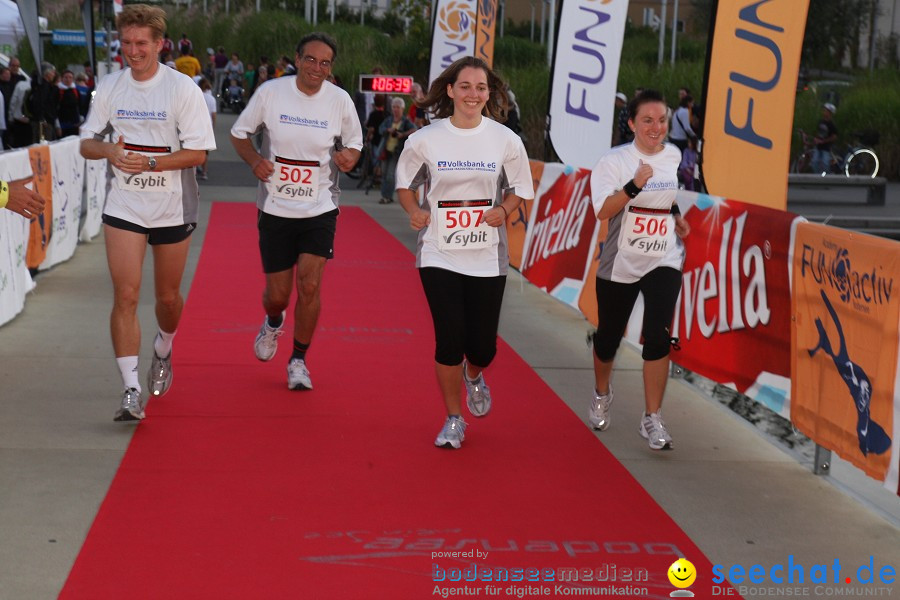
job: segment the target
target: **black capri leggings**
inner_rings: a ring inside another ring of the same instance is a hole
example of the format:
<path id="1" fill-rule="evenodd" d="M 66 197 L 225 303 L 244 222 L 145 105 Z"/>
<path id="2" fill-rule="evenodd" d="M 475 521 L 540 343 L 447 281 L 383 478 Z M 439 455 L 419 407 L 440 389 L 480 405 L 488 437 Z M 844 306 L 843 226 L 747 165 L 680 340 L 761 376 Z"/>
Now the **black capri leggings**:
<path id="1" fill-rule="evenodd" d="M 642 328 L 643 345 L 642 356 L 643 360 L 657 360 L 669 356 L 671 340 L 669 328 L 672 321 L 675 306 L 682 283 L 682 273 L 674 268 L 660 266 L 633 283 L 620 283 L 598 278 L 596 284 L 598 307 L 598 329 L 594 336 L 593 350 L 600 361 L 609 362 L 613 360 L 624 333 L 639 292 L 644 295 L 644 308 Z"/>
<path id="2" fill-rule="evenodd" d="M 435 267 L 424 267 L 419 269 L 420 278 L 431 312 L 435 334 L 435 361 L 439 364 L 449 366 L 459 365 L 465 356 L 471 364 L 483 368 L 488 366 L 496 354 L 500 310 L 507 276 L 483 277 L 470 276 Z"/>

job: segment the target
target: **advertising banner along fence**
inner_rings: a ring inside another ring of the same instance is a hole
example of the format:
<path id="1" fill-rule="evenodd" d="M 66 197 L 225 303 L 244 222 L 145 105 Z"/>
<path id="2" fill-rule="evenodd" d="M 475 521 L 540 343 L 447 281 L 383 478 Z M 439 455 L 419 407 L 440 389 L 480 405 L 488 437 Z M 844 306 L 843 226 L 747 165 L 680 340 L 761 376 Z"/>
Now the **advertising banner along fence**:
<path id="1" fill-rule="evenodd" d="M 833 451 L 871 476 L 884 481 L 887 488 L 897 491 L 897 460 L 899 429 L 895 412 L 900 404 L 898 384 L 898 325 L 900 321 L 900 294 L 894 287 L 900 273 L 900 245 L 892 241 L 821 225 L 805 223 L 798 226 L 794 253 L 792 311 L 795 318 L 791 330 L 792 392 L 791 419 L 797 428 L 818 444 Z"/>
<path id="2" fill-rule="evenodd" d="M 730 386 L 762 403 L 785 418 L 789 418 L 790 364 L 790 273 L 793 231 L 801 217 L 791 213 L 692 192 L 679 192 L 679 200 L 690 200 L 693 206 L 684 214 L 691 226 L 691 234 L 684 239 L 686 254 L 681 289 L 671 335 L 680 339 L 680 350 L 673 351 L 672 360 L 710 379 Z"/>

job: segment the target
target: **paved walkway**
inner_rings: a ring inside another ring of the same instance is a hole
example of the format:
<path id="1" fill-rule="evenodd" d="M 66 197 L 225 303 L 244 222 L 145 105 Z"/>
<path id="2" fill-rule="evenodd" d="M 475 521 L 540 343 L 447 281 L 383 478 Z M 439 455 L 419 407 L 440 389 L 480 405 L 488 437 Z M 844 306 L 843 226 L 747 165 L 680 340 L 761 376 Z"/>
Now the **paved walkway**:
<path id="1" fill-rule="evenodd" d="M 111 422 L 121 386 L 109 342 L 108 321 L 111 291 L 101 237 L 79 247 L 73 259 L 39 276 L 37 290 L 28 298 L 24 312 L 0 331 L 0 600 L 54 599 L 63 584 L 130 439 L 134 427 Z M 651 453 L 636 431 L 643 398 L 639 356 L 626 348 L 621 354 L 615 374 L 617 396 L 611 429 L 597 436 L 712 560 L 725 566 L 787 564 L 789 554 L 796 565 L 832 565 L 837 558 L 846 569 L 873 563 L 900 567 L 900 499 L 837 461 L 830 479 L 821 478 L 742 419 L 678 379 L 669 383 L 665 413 L 677 447 L 671 453 Z M 500 333 L 586 424 L 586 410 L 592 384 L 591 355 L 584 341 L 590 325 L 577 313 L 539 291 L 515 274 L 509 277 Z M 185 289 L 189 287 L 203 239 L 210 201 L 251 201 L 254 192 L 252 176 L 232 150 L 226 134 L 235 117 L 221 114 L 217 130 L 220 150 L 211 156 L 210 181 L 202 185 L 202 222 L 193 238 Z M 359 205 L 411 249 L 416 239 L 399 205 L 377 205 L 379 194 L 356 191 L 351 181 L 342 203 Z M 145 284 L 139 310 L 144 329 L 142 368 L 149 366 L 153 310 L 151 286 Z M 137 514 L 121 527 L 153 527 Z M 616 519 L 597 505 L 596 519 Z M 153 577 L 141 572 L 139 555 L 133 565 L 140 577 Z M 145 268 L 145 282 L 151 281 L 150 259 Z M 850 487 L 862 490 L 863 498 L 847 492 Z M 585 477 L 603 477 L 603 472 L 584 472 Z"/>

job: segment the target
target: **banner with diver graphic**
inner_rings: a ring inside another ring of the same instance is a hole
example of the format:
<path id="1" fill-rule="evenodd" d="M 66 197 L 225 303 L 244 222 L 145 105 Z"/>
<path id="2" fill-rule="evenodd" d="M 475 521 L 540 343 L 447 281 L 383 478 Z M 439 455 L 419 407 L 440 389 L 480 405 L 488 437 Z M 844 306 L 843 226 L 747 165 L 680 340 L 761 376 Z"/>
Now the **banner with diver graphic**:
<path id="1" fill-rule="evenodd" d="M 898 326 L 900 322 L 900 290 L 894 287 L 900 277 L 900 243 L 817 224 L 804 223 L 797 227 L 793 263 L 791 357 L 792 367 L 791 418 L 796 427 L 818 444 L 833 451 L 871 476 L 884 481 L 886 487 L 897 493 L 898 421 L 897 411 L 900 406 L 900 386 L 898 382 Z"/>

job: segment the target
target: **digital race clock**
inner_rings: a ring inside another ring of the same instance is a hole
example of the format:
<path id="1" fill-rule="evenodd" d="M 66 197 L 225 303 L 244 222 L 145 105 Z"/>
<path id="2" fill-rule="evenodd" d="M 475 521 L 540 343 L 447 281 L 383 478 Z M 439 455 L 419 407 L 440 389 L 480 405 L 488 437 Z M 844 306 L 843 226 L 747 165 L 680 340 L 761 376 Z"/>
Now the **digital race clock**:
<path id="1" fill-rule="evenodd" d="M 361 74 L 359 88 L 363 92 L 370 92 L 390 94 L 411 94 L 412 90 L 413 78 L 409 76 Z"/>

